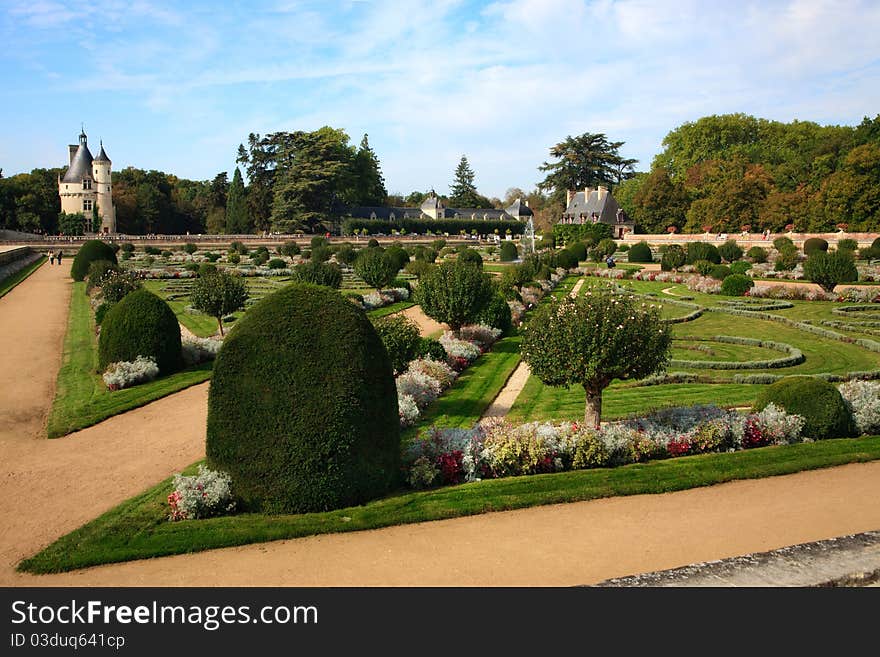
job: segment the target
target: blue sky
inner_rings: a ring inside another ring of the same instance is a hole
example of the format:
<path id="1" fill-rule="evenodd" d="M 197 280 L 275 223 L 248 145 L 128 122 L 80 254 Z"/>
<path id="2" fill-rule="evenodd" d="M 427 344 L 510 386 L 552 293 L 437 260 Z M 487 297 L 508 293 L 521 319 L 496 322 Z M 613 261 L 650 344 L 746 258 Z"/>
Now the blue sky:
<path id="1" fill-rule="evenodd" d="M 876 0 L 709 1 L 685 0 L 504 0 L 476 3 L 462 0 L 211 2 L 4 0 L 0 6 L 0 64 L 4 81 L 0 162 L 5 175 L 66 164 L 66 144 L 75 142 L 82 121 L 93 145 L 102 138 L 116 170 L 130 165 L 202 180 L 234 167 L 237 146 L 252 132 L 310 130 L 326 125 L 345 129 L 355 144 L 366 131 L 381 161 L 389 192 L 435 189 L 446 193 L 460 155 L 468 154 L 481 193 L 497 197 L 513 186 L 529 190 L 543 177 L 537 170 L 552 145 L 571 135 L 597 131 L 625 144 L 621 154 L 641 160 L 638 169 L 647 171 L 666 134 L 681 123 L 711 114 L 741 112 L 772 119 L 853 125 L 880 112 L 880 6 Z"/>

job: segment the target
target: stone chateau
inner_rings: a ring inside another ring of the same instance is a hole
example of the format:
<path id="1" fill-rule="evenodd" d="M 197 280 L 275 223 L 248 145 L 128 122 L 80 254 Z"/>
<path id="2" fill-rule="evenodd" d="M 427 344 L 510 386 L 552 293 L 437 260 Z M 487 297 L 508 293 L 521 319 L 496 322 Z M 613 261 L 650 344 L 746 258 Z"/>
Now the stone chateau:
<path id="1" fill-rule="evenodd" d="M 111 169 L 111 162 L 101 142 L 99 156 L 93 157 L 88 147 L 86 134 L 81 130 L 78 144 L 68 145 L 69 166 L 63 177 L 59 176 L 58 187 L 62 212 L 70 214 L 81 213 L 86 217 L 86 233 L 116 234 L 116 220 L 115 207 L 112 202 Z"/>

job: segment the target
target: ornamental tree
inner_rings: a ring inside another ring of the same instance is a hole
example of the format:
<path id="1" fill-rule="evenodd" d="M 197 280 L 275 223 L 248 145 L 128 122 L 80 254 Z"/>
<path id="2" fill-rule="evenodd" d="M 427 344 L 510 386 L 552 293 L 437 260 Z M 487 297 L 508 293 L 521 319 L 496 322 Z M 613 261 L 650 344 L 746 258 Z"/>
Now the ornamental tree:
<path id="1" fill-rule="evenodd" d="M 602 393 L 614 379 L 639 379 L 663 370 L 667 364 L 672 337 L 669 325 L 661 320 L 659 306 L 640 301 L 632 296 L 615 294 L 610 289 L 595 289 L 578 298 L 567 298 L 540 306 L 526 326 L 521 347 L 522 358 L 545 385 L 567 387 L 573 384 L 581 384 L 586 391 L 585 424 L 598 427 L 601 421 Z"/>
<path id="2" fill-rule="evenodd" d="M 832 252 L 827 252 L 819 250 L 812 253 L 804 264 L 804 276 L 811 281 L 818 284 L 827 292 L 833 292 L 834 288 L 841 283 L 858 281 L 858 272 L 853 260 L 852 252 L 839 250 Z"/>
<path id="3" fill-rule="evenodd" d="M 227 315 L 243 308 L 245 303 L 249 296 L 248 288 L 243 280 L 224 271 L 219 270 L 206 276 L 202 276 L 194 280 L 190 297 L 193 308 L 217 319 L 221 337 L 224 333 L 222 318 Z"/>
<path id="4" fill-rule="evenodd" d="M 369 248 L 361 250 L 354 263 L 354 272 L 369 285 L 379 291 L 390 284 L 397 275 L 398 269 L 395 262 L 382 250 L 378 248 Z"/>
<path id="5" fill-rule="evenodd" d="M 420 304 L 425 314 L 439 322 L 448 324 L 456 334 L 463 325 L 476 321 L 482 311 L 491 300 L 494 292 L 490 276 L 482 271 L 480 267 L 470 263 L 457 261 L 445 262 L 423 274 L 415 291 L 415 301 Z"/>

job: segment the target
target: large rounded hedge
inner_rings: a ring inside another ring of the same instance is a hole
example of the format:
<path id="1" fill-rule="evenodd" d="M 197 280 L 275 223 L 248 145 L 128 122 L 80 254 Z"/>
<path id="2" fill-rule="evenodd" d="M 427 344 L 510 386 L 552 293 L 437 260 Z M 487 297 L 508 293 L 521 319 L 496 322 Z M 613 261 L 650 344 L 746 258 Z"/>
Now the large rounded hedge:
<path id="1" fill-rule="evenodd" d="M 828 252 L 829 245 L 827 241 L 821 238 L 813 237 L 814 238 L 809 238 L 804 242 L 803 249 L 805 255 L 810 255 L 815 252 L 819 251 Z"/>
<path id="2" fill-rule="evenodd" d="M 693 264 L 698 261 L 703 260 L 709 261 L 713 264 L 721 264 L 721 256 L 716 246 L 713 244 L 705 242 L 689 242 L 686 249 L 687 257 L 687 264 Z"/>
<path id="3" fill-rule="evenodd" d="M 119 361 L 134 361 L 139 355 L 154 358 L 162 375 L 178 371 L 182 365 L 180 328 L 177 318 L 166 302 L 148 290 L 140 289 L 126 295 L 108 311 L 102 321 L 99 342 L 99 362 L 102 369 L 111 363 Z"/>
<path id="4" fill-rule="evenodd" d="M 789 413 L 803 416 L 805 420 L 803 435 L 816 440 L 823 439 L 848 437 L 854 435 L 855 431 L 853 420 L 838 389 L 830 383 L 818 378 L 806 376 L 793 376 L 785 378 L 765 387 L 759 394 L 755 403 L 755 410 L 761 410 L 771 402 Z"/>
<path id="5" fill-rule="evenodd" d="M 396 388 L 390 359 L 381 341 L 365 314 L 333 289 L 304 283 L 293 283 L 255 304 L 230 333 L 215 361 L 208 405 L 207 454 L 210 464 L 231 474 L 234 489 L 245 508 L 275 513 L 295 513 L 321 511 L 359 504 L 389 492 L 398 483 L 400 451 L 399 422 Z"/>
<path id="6" fill-rule="evenodd" d="M 92 262 L 100 260 L 108 261 L 113 264 L 118 264 L 114 249 L 108 244 L 99 240 L 91 240 L 84 242 L 74 258 L 71 268 L 71 276 L 74 281 L 83 281 L 89 272 L 89 267 Z"/>
<path id="7" fill-rule="evenodd" d="M 505 262 L 516 260 L 519 256 L 516 245 L 512 241 L 510 242 L 504 241 L 500 247 L 500 261 Z"/>
<path id="8" fill-rule="evenodd" d="M 632 263 L 649 263 L 653 262 L 653 257 L 650 246 L 646 242 L 642 241 L 632 246 L 628 252 L 628 261 Z"/>

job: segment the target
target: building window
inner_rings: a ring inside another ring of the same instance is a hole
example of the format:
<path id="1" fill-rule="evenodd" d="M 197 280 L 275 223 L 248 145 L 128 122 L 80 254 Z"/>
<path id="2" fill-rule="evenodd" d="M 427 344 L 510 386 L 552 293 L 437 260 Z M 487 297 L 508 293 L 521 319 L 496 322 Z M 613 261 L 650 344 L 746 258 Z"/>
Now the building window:
<path id="1" fill-rule="evenodd" d="M 90 199 L 84 199 L 83 202 L 83 210 L 86 212 L 91 212 L 93 208 L 93 201 Z"/>
<path id="2" fill-rule="evenodd" d="M 86 190 L 90 190 L 92 187 L 91 183 L 91 179 L 87 178 L 83 179 L 83 189 Z"/>

